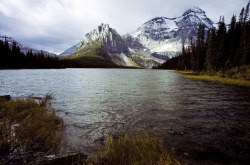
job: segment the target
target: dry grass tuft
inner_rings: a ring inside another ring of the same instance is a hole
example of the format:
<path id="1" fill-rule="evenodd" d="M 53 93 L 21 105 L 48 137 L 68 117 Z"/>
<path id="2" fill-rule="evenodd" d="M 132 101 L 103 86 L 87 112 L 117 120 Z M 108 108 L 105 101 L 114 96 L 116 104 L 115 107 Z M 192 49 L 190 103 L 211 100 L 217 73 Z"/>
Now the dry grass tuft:
<path id="1" fill-rule="evenodd" d="M 55 151 L 56 153 L 57 148 L 61 142 L 62 138 L 61 137 L 62 131 L 64 128 L 63 120 L 55 114 L 55 110 L 47 106 L 51 96 L 46 96 L 45 98 L 39 101 L 34 99 L 24 99 L 5 101 L 1 101 L 0 104 L 0 154 L 3 155 L 9 154 L 10 150 L 16 149 L 26 151 L 32 150 L 35 151 L 45 151 L 43 152 L 51 151 Z"/>
<path id="2" fill-rule="evenodd" d="M 106 141 L 105 148 L 99 148 L 97 160 L 99 160 L 97 164 L 114 165 L 114 164 L 119 165 L 125 165 L 123 164 L 130 165 L 162 165 L 177 164 L 181 164 L 177 160 L 172 157 L 167 151 L 163 145 L 162 141 L 156 137 L 151 137 L 144 133 L 133 136 L 129 134 L 125 134 L 124 136 L 119 136 L 117 139 L 112 136 L 108 136 Z"/>

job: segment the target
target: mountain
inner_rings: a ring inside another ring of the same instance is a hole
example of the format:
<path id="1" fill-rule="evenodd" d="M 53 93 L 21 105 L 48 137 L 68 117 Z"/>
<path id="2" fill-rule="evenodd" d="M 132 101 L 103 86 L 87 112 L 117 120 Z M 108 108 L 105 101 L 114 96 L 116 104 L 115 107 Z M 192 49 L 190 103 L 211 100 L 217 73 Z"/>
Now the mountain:
<path id="1" fill-rule="evenodd" d="M 25 55 L 28 51 L 32 50 L 32 53 L 36 54 L 41 53 L 41 50 L 36 49 L 25 46 L 18 42 L 11 37 L 3 36 L 0 35 L 0 40 L 5 41 L 5 37 L 6 38 L 9 44 L 9 47 L 12 48 L 12 45 L 15 40 L 17 47 L 18 46 L 19 46 L 21 53 L 22 51 Z M 45 51 L 43 51 L 44 55 L 54 56 L 58 56 L 56 54 Z"/>
<path id="2" fill-rule="evenodd" d="M 92 31 L 84 36 L 81 42 L 63 52 L 59 57 L 66 58 L 79 59 L 87 65 L 87 63 L 97 63 L 97 58 L 100 63 L 103 60 L 111 62 L 112 65 L 127 66 L 136 66 L 150 68 L 156 66 L 170 58 L 177 56 L 181 53 L 182 47 L 183 45 L 187 46 L 190 45 L 190 39 L 192 36 L 194 41 L 196 40 L 199 24 L 204 24 L 206 30 L 213 28 L 213 23 L 206 15 L 205 11 L 204 11 L 198 7 L 194 7 L 184 12 L 181 16 L 173 18 L 161 17 L 157 17 L 148 21 L 138 28 L 137 31 L 131 34 L 127 34 L 121 37 L 116 31 L 115 29 L 110 28 L 108 24 L 102 24 Z"/>
<path id="3" fill-rule="evenodd" d="M 122 38 L 116 31 L 115 29 L 110 28 L 108 24 L 101 24 L 100 26 L 85 35 L 80 43 L 68 49 L 63 53 L 59 56 L 71 59 L 76 59 L 86 66 L 93 65 L 93 67 L 111 67 L 120 66 L 139 67 L 137 66 L 144 67 L 151 67 L 155 66 L 155 61 L 151 59 L 143 58 L 143 56 L 131 54 L 125 42 Z M 66 56 L 64 54 L 70 54 L 71 55 Z"/>
<path id="4" fill-rule="evenodd" d="M 137 52 L 142 52 L 143 50 L 147 50 L 144 56 L 151 57 L 155 57 L 159 59 L 164 59 L 171 58 L 175 56 L 179 55 L 182 49 L 182 45 L 188 46 L 190 43 L 190 39 L 192 35 L 195 40 L 197 36 L 198 28 L 199 24 L 204 24 L 206 30 L 207 30 L 213 27 L 213 22 L 208 18 L 203 10 L 198 7 L 194 7 L 183 13 L 183 15 L 175 18 L 157 17 L 148 21 L 138 28 L 136 32 L 123 36 L 123 38 L 127 44 L 130 50 Z"/>

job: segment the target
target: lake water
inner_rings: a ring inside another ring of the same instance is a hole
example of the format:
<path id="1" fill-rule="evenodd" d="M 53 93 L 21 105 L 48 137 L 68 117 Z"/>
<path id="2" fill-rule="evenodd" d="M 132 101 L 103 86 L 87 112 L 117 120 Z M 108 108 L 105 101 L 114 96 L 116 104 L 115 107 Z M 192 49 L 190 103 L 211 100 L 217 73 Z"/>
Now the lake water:
<path id="1" fill-rule="evenodd" d="M 249 120 L 250 91 L 249 88 L 230 86 L 188 79 L 184 78 L 182 74 L 174 73 L 164 70 L 120 69 L 64 69 L 60 70 L 0 70 L 0 95 L 10 95 L 14 98 L 39 97 L 43 97 L 48 93 L 53 94 L 52 106 L 61 117 L 65 120 L 66 126 L 65 138 L 67 143 L 66 151 L 73 151 L 84 150 L 91 153 L 91 146 L 95 146 L 98 142 L 98 140 L 109 133 L 118 133 L 138 131 L 144 129 L 153 134 L 156 134 L 170 141 L 177 140 L 184 141 L 187 139 L 194 142 L 200 139 L 209 142 L 224 136 L 219 129 L 223 129 L 222 126 L 230 122 L 239 120 L 244 121 Z M 174 138 L 170 131 L 176 132 Z"/>

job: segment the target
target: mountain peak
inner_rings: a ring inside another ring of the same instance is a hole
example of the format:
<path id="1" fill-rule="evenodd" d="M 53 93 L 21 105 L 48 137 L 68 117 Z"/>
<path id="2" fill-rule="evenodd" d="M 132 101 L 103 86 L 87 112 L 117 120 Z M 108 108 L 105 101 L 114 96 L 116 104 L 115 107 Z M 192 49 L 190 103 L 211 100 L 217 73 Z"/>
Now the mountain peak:
<path id="1" fill-rule="evenodd" d="M 183 25 L 187 26 L 188 24 L 194 26 L 198 26 L 200 23 L 205 25 L 206 26 L 204 27 L 208 29 L 213 27 L 213 23 L 206 15 L 205 11 L 198 7 L 193 7 L 189 9 L 185 12 L 184 13 L 180 18 L 178 26 L 179 25 Z"/>
<path id="2" fill-rule="evenodd" d="M 75 52 L 78 52 L 87 47 L 90 45 L 97 44 L 103 45 L 108 52 L 108 53 L 113 54 L 118 54 L 123 53 L 127 54 L 129 51 L 121 37 L 116 31 L 116 30 L 109 27 L 109 24 L 103 24 L 102 22 L 102 24 L 92 31 L 88 33 L 84 36 L 82 41 L 76 46 Z"/>
<path id="3" fill-rule="evenodd" d="M 184 12 L 183 16 L 187 15 L 191 13 L 200 14 L 205 14 L 205 11 L 198 7 L 193 7 L 189 9 Z"/>
<path id="4" fill-rule="evenodd" d="M 97 27 L 98 31 L 100 32 L 105 31 L 109 31 L 110 29 L 109 24 L 106 24 L 102 23 L 101 25 Z"/>
<path id="5" fill-rule="evenodd" d="M 109 28 L 109 24 L 107 24 L 101 23 L 100 27 L 105 28 Z"/>

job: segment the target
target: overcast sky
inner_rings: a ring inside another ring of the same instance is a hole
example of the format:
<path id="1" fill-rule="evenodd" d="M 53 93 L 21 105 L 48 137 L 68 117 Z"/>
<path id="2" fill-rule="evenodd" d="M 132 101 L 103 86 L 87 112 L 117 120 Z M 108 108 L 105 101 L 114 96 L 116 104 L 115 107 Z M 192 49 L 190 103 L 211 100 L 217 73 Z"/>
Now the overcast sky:
<path id="1" fill-rule="evenodd" d="M 241 9 L 246 6 L 249 0 L 0 0 L 0 35 L 6 35 L 12 37 L 23 44 L 38 49 L 43 49 L 58 54 L 77 43 L 81 40 L 84 35 L 92 30 L 102 23 L 107 23 L 121 35 L 134 32 L 140 26 L 145 22 L 155 17 L 162 16 L 170 18 L 180 16 L 189 8 L 197 6 L 204 10 L 209 18 L 215 21 L 219 20 L 220 15 L 225 16 L 226 23 L 229 23 L 233 14 L 239 15 Z"/>

